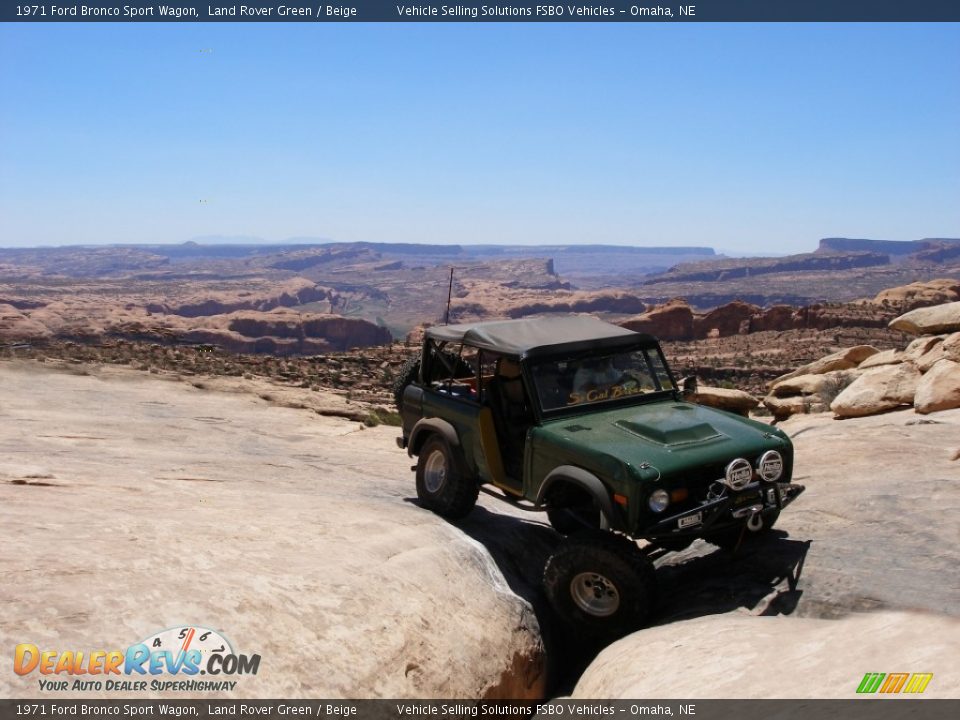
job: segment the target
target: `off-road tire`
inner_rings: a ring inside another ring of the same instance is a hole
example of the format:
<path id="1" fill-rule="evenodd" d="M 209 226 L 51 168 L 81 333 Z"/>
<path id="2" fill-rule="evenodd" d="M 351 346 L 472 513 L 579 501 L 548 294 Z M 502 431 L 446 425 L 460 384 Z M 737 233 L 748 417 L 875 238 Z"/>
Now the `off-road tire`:
<path id="1" fill-rule="evenodd" d="M 759 530 L 751 531 L 746 525 L 746 520 L 734 526 L 708 535 L 704 537 L 706 541 L 725 550 L 734 551 L 746 544 L 768 533 L 774 526 L 781 512 L 777 510 L 763 515 L 763 525 Z"/>
<path id="2" fill-rule="evenodd" d="M 431 434 L 424 443 L 419 454 L 416 472 L 416 489 L 420 505 L 447 519 L 454 520 L 466 516 L 475 506 L 479 491 L 479 485 L 464 472 L 458 453 L 450 448 L 447 442 L 438 434 Z"/>
<path id="3" fill-rule="evenodd" d="M 417 354 L 404 362 L 399 371 L 397 378 L 393 383 L 392 390 L 394 398 L 398 411 L 402 411 L 402 403 L 404 391 L 408 385 L 417 380 L 420 371 L 421 357 Z"/>
<path id="4" fill-rule="evenodd" d="M 589 530 L 594 531 L 599 530 L 601 514 L 599 509 L 593 506 L 549 508 L 546 512 L 549 523 L 558 533 L 566 535 Z"/>
<path id="5" fill-rule="evenodd" d="M 575 628 L 605 639 L 616 638 L 643 627 L 656 603 L 656 579 L 653 565 L 632 541 L 610 532 L 588 531 L 567 537 L 546 563 L 543 580 L 548 599 L 561 620 Z"/>
<path id="6" fill-rule="evenodd" d="M 404 362 L 399 371 L 396 379 L 391 388 L 396 406 L 399 412 L 402 412 L 402 404 L 404 392 L 407 386 L 419 378 L 421 363 L 421 355 L 417 354 Z M 445 356 L 456 363 L 456 374 L 473 373 L 473 368 L 466 362 L 462 360 L 459 356 L 449 352 L 444 352 Z"/>

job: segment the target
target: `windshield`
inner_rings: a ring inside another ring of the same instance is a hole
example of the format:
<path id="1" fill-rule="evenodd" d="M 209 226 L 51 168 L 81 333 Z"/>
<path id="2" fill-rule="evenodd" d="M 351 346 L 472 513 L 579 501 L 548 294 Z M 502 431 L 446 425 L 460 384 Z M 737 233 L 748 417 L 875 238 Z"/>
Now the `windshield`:
<path id="1" fill-rule="evenodd" d="M 538 398 L 542 409 L 548 411 L 627 399 L 674 388 L 664 361 L 659 351 L 655 349 L 640 349 L 628 351 L 619 351 L 608 354 L 584 356 L 580 358 L 548 360 L 533 365 L 531 369 Z"/>

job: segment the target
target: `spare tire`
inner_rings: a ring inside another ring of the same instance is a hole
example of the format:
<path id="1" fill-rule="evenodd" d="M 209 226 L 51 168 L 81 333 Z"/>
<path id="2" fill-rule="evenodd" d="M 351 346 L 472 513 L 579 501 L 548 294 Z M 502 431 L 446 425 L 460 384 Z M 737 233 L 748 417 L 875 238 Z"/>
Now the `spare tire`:
<path id="1" fill-rule="evenodd" d="M 405 388 L 410 384 L 418 379 L 420 373 L 421 355 L 417 354 L 406 361 L 401 367 L 397 378 L 391 388 L 398 411 L 402 411 L 402 401 Z M 473 374 L 474 370 L 470 364 L 462 360 L 456 353 L 444 352 L 444 356 L 452 363 L 457 377 L 462 377 L 466 374 Z"/>
<path id="2" fill-rule="evenodd" d="M 402 404 L 403 394 L 406 387 L 417 379 L 420 372 L 421 358 L 418 354 L 406 360 L 401 367 L 397 378 L 392 386 L 392 390 L 394 398 L 398 411 L 402 411 Z"/>

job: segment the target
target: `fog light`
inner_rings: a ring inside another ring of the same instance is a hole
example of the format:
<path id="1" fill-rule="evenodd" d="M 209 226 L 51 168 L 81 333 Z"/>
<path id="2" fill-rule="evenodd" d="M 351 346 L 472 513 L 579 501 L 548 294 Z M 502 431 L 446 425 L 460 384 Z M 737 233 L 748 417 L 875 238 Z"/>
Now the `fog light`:
<path id="1" fill-rule="evenodd" d="M 758 463 L 758 474 L 766 481 L 773 482 L 781 477 L 783 470 L 783 461 L 781 455 L 776 451 L 772 450 L 764 453 L 761 457 Z"/>
<path id="2" fill-rule="evenodd" d="M 749 462 L 742 458 L 737 458 L 729 463 L 725 470 L 725 482 L 728 487 L 737 492 L 750 483 L 753 474 L 753 470 Z"/>
<path id="3" fill-rule="evenodd" d="M 669 503 L 669 495 L 664 489 L 658 489 L 651 494 L 648 501 L 649 508 L 655 513 L 659 513 L 666 509 Z"/>

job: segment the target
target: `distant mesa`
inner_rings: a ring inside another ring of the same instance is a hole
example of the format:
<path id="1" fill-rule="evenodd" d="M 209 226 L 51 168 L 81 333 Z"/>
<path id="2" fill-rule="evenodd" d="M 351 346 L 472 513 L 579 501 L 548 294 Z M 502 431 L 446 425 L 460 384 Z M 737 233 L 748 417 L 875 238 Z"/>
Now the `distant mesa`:
<path id="1" fill-rule="evenodd" d="M 672 282 L 714 282 L 746 278 L 775 273 L 802 272 L 828 272 L 885 265 L 890 264 L 890 257 L 886 254 L 875 252 L 849 252 L 843 255 L 812 253 L 788 256 L 783 258 L 749 258 L 718 260 L 693 264 L 681 264 L 660 275 L 644 280 L 647 285 Z"/>
<path id="2" fill-rule="evenodd" d="M 911 241 L 903 241 L 844 238 L 821 238 L 817 252 L 868 252 L 883 253 L 896 256 L 903 256 L 933 250 L 941 249 L 946 246 L 953 246 L 960 249 L 960 238 L 928 238 Z"/>

